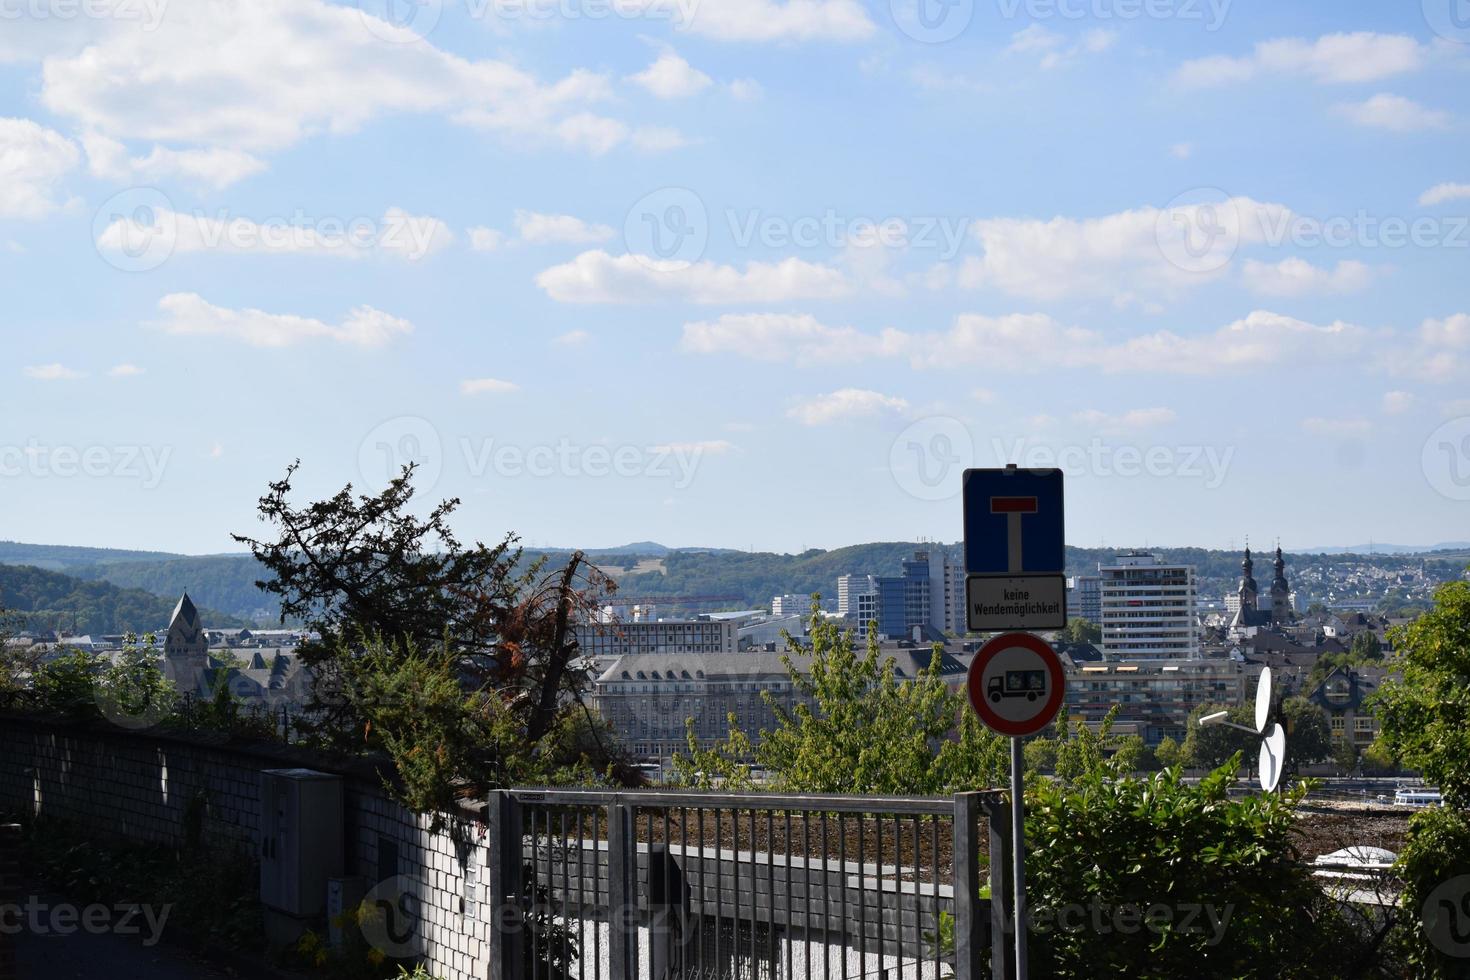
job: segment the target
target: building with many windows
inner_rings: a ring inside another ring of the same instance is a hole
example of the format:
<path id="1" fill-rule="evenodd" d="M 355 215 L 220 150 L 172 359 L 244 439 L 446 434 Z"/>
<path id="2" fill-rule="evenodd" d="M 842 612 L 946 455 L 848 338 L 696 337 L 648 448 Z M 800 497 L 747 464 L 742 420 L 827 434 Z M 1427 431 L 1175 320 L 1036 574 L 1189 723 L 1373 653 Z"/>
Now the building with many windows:
<path id="1" fill-rule="evenodd" d="M 640 654 L 668 655 L 675 654 L 736 654 L 738 624 L 736 620 L 700 616 L 692 619 L 671 619 L 629 622 L 614 620 L 580 625 L 575 628 L 582 654 L 602 660 L 620 656 Z"/>
<path id="2" fill-rule="evenodd" d="M 899 576 L 845 575 L 838 578 L 838 614 L 856 620 L 859 637 L 866 638 L 869 622 L 877 621 L 879 636 L 890 639 L 936 639 L 945 634 L 962 635 L 966 632 L 964 573 L 963 567 L 950 561 L 941 549 L 915 551 L 912 558 L 903 559 Z"/>
<path id="3" fill-rule="evenodd" d="M 1113 730 L 1118 735 L 1138 734 L 1151 747 L 1167 737 L 1183 743 L 1190 712 L 1200 704 L 1236 705 L 1246 703 L 1246 693 L 1253 692 L 1262 666 L 1231 659 L 1141 662 L 1079 663 L 1069 666 L 1065 701 L 1070 717 L 1097 727 L 1116 704 L 1118 711 Z"/>
<path id="4" fill-rule="evenodd" d="M 1201 655 L 1196 602 L 1196 568 L 1192 565 L 1166 563 L 1153 553 L 1131 552 L 1119 556 L 1111 563 L 1099 564 L 1101 647 L 1110 658 L 1127 660 L 1196 659 Z"/>
<path id="5" fill-rule="evenodd" d="M 1101 619 L 1101 592 L 1102 578 L 1098 575 L 1078 575 L 1067 578 L 1067 613 L 1069 618 L 1079 617 L 1097 625 Z"/>

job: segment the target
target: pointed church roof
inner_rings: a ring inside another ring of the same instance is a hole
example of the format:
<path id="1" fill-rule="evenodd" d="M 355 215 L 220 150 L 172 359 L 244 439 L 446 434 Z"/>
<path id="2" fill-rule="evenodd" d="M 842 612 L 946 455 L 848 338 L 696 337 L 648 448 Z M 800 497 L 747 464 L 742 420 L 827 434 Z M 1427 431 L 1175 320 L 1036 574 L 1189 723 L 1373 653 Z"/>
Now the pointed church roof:
<path id="1" fill-rule="evenodd" d="M 181 597 L 170 618 L 170 629 L 176 623 L 195 628 L 199 627 L 199 613 L 186 591 Z"/>

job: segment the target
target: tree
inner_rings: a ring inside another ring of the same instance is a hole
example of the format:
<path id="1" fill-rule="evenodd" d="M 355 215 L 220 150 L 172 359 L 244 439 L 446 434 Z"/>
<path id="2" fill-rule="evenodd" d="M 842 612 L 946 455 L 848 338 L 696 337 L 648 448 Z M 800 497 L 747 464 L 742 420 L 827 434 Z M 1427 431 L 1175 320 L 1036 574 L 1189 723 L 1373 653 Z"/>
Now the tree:
<path id="1" fill-rule="evenodd" d="M 1357 664 L 1363 664 L 1381 661 L 1383 656 L 1382 644 L 1377 634 L 1368 629 L 1355 635 L 1351 645 L 1352 663 Z"/>
<path id="2" fill-rule="evenodd" d="M 1320 706 L 1304 698 L 1298 697 L 1287 697 L 1281 703 L 1282 724 L 1288 735 L 1287 744 L 1288 768 L 1294 772 L 1298 764 L 1313 764 L 1334 757 L 1335 750 L 1327 716 Z"/>
<path id="3" fill-rule="evenodd" d="M 1254 721 L 1253 709 L 1240 706 L 1230 707 L 1214 704 L 1198 705 L 1188 716 L 1186 737 L 1182 749 L 1185 764 L 1191 767 L 1213 769 L 1222 765 L 1237 753 L 1248 753 L 1247 758 L 1255 758 L 1257 739 L 1249 733 L 1225 726 L 1200 726 L 1199 721 L 1202 716 L 1226 710 L 1230 721 L 1251 727 Z"/>
<path id="4" fill-rule="evenodd" d="M 1350 738 L 1342 738 L 1333 746 L 1332 759 L 1342 773 L 1351 774 L 1357 769 L 1360 757 L 1357 747 Z"/>
<path id="5" fill-rule="evenodd" d="M 1099 626 L 1082 617 L 1073 617 L 1068 622 L 1062 635 L 1067 642 L 1079 644 L 1084 643 L 1096 644 L 1101 642 L 1102 632 Z"/>
<path id="6" fill-rule="evenodd" d="M 1360 762 L 1365 773 L 1374 774 L 1381 774 L 1393 772 L 1399 769 L 1398 761 L 1393 754 L 1384 744 L 1382 738 L 1376 738 L 1373 742 L 1363 750 L 1360 756 Z"/>
<path id="7" fill-rule="evenodd" d="M 718 779 L 737 786 L 748 773 L 743 761 L 752 757 L 771 774 L 775 787 L 783 791 L 864 794 L 933 794 L 1003 785 L 1009 768 L 1008 741 L 986 730 L 968 709 L 963 695 L 951 690 L 938 671 L 941 659 L 937 654 L 917 677 L 900 683 L 892 657 L 883 657 L 873 636 L 862 654 L 856 651 L 852 633 L 821 617 L 814 602 L 808 651 L 788 635 L 783 661 L 798 700 L 789 710 L 767 692 L 762 695 L 777 715 L 775 727 L 753 739 L 733 725 L 724 745 L 702 750 L 689 728 L 689 754 L 675 757 L 675 771 L 680 782 L 707 784 Z"/>
<path id="8" fill-rule="evenodd" d="M 364 665 L 383 672 L 380 683 L 391 686 L 414 676 L 428 682 L 430 669 L 447 671 L 465 690 L 499 697 L 518 736 L 500 743 L 505 750 L 532 753 L 580 704 L 589 666 L 579 660 L 574 625 L 589 618 L 616 586 L 578 551 L 560 569 L 544 573 L 540 562 L 518 574 L 521 552 L 512 533 L 496 545 L 462 545 L 448 524 L 460 501 L 442 500 L 423 519 L 413 515 L 412 464 L 377 495 L 354 495 L 350 485 L 328 499 L 297 507 L 290 501 L 297 463 L 259 499 L 259 518 L 278 532 L 274 541 L 235 535 L 273 575 L 258 586 L 280 598 L 282 619 L 296 618 L 321 634 L 321 641 L 303 648 L 302 655 L 315 674 L 308 729 L 331 745 L 360 748 L 377 702 L 363 694 L 373 689 L 362 673 Z M 416 651 L 440 649 L 447 662 L 428 665 Z"/>
<path id="9" fill-rule="evenodd" d="M 1183 764 L 1184 757 L 1182 749 L 1178 742 L 1166 735 L 1154 749 L 1154 756 L 1159 765 L 1164 768 L 1171 768 Z"/>

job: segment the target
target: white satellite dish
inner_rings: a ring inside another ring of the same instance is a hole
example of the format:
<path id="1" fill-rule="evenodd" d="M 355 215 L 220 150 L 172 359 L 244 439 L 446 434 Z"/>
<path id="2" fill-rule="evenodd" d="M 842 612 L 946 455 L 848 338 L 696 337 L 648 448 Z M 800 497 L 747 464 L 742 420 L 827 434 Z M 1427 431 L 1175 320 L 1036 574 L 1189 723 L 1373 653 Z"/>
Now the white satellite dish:
<path id="1" fill-rule="evenodd" d="M 1260 747 L 1258 759 L 1258 773 L 1260 786 L 1264 792 L 1273 792 L 1279 783 L 1284 767 L 1285 732 L 1279 723 L 1272 726 L 1271 731 L 1267 734 Z"/>
<path id="2" fill-rule="evenodd" d="M 1258 734 L 1265 734 L 1272 701 L 1272 690 L 1271 671 L 1270 667 L 1264 667 L 1260 675 L 1256 694 L 1255 709 L 1255 727 Z"/>

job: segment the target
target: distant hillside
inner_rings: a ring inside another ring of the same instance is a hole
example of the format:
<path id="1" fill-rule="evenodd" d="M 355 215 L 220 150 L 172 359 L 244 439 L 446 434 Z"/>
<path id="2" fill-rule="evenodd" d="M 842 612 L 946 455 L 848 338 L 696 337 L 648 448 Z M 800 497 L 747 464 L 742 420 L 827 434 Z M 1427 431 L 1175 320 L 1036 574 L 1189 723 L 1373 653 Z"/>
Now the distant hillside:
<path id="1" fill-rule="evenodd" d="M 27 565 L 57 571 L 66 571 L 75 567 L 177 558 L 184 557 L 163 552 L 134 551 L 99 548 L 27 544 L 9 541 L 0 541 L 0 564 L 15 565 Z"/>
<path id="2" fill-rule="evenodd" d="M 160 631 L 166 627 L 178 597 L 166 598 L 138 589 L 125 589 L 103 581 L 85 581 L 59 573 L 31 566 L 0 565 L 0 608 L 20 613 L 27 628 L 65 631 L 76 634 L 97 634 Z M 200 606 L 201 619 L 207 627 L 226 628 L 251 625 L 241 619 Z"/>
<path id="3" fill-rule="evenodd" d="M 273 597 L 256 588 L 256 580 L 269 577 L 266 570 L 249 555 L 175 556 L 163 560 L 137 561 L 79 566 L 69 573 L 83 579 L 108 582 L 126 588 L 139 589 L 164 597 L 176 597 L 186 590 L 201 608 L 207 606 L 260 625 L 275 625 L 279 620 L 279 606 Z"/>

